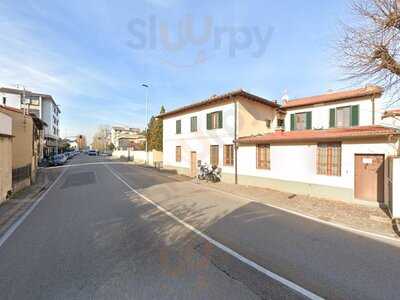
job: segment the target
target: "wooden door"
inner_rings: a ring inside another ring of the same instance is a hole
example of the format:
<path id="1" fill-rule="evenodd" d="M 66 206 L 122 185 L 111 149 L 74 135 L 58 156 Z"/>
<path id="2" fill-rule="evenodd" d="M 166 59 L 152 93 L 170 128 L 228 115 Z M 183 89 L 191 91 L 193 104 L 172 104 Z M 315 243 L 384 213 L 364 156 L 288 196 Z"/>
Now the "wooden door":
<path id="1" fill-rule="evenodd" d="M 195 152 L 191 152 L 191 177 L 196 177 L 197 175 L 197 153 Z"/>
<path id="2" fill-rule="evenodd" d="M 371 201 L 380 203 L 384 201 L 384 155 L 362 154 L 355 154 L 355 198 L 357 199 Z"/>

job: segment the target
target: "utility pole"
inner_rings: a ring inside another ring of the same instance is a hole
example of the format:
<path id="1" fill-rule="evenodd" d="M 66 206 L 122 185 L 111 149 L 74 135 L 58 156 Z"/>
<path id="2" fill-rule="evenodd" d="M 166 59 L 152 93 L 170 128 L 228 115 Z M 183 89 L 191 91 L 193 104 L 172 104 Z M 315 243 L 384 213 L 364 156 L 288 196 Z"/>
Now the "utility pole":
<path id="1" fill-rule="evenodd" d="M 149 160 L 148 147 L 148 113 L 149 107 L 148 109 L 149 103 L 149 85 L 147 84 L 141 84 L 143 85 L 141 86 L 146 88 L 146 127 L 145 125 L 146 141 L 145 147 L 146 155 L 146 160 L 145 164 L 148 165 Z"/>

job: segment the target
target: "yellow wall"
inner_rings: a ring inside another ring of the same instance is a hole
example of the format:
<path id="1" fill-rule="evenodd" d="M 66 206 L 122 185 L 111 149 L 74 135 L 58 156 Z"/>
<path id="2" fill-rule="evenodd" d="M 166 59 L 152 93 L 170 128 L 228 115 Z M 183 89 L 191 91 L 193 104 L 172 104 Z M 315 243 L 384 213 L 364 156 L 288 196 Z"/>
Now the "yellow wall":
<path id="1" fill-rule="evenodd" d="M 240 137 L 259 134 L 268 133 L 273 131 L 276 126 L 275 108 L 266 105 L 250 100 L 241 97 L 238 101 L 238 136 Z M 271 129 L 267 128 L 266 123 L 267 119 L 271 120 Z"/>
<path id="2" fill-rule="evenodd" d="M 0 203 L 6 199 L 7 194 L 12 188 L 12 139 L 8 137 L 0 137 Z"/>
<path id="3" fill-rule="evenodd" d="M 31 117 L 25 116 L 19 112 L 15 112 L 7 110 L 3 110 L 4 113 L 8 115 L 12 118 L 12 132 L 13 138 L 12 145 L 13 145 L 12 149 L 13 153 L 12 164 L 13 169 L 25 166 L 32 163 L 33 151 L 32 147 L 33 133 L 33 121 Z"/>

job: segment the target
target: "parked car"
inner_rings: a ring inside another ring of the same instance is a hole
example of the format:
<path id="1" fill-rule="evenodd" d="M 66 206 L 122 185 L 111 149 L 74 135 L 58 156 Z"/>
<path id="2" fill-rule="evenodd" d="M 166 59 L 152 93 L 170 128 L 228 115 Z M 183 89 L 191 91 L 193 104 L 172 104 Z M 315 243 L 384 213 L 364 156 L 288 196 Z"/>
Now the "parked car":
<path id="1" fill-rule="evenodd" d="M 48 159 L 48 166 L 59 166 L 65 164 L 67 160 L 65 155 L 61 154 L 58 154 L 53 156 Z"/>
<path id="2" fill-rule="evenodd" d="M 89 156 L 97 156 L 97 151 L 95 150 L 89 150 L 88 153 Z"/>

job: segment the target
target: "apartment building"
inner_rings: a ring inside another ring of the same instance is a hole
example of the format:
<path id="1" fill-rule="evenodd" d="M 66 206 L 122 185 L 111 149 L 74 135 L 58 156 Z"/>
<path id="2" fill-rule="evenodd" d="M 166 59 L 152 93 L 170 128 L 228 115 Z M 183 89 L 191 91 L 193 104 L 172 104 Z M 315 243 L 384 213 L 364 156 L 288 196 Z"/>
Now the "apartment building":
<path id="1" fill-rule="evenodd" d="M 292 100 L 281 105 L 242 91 L 234 92 L 219 96 L 162 114 L 164 126 L 164 165 L 186 175 L 195 176 L 198 164 L 203 162 L 221 167 L 223 181 L 271 188 L 297 194 L 303 194 L 318 197 L 381 204 L 387 204 L 390 198 L 389 177 L 389 158 L 398 155 L 400 130 L 382 123 L 383 112 L 381 107 L 382 89 L 373 85 L 365 88 L 332 93 Z"/>
<path id="2" fill-rule="evenodd" d="M 43 143 L 44 147 L 41 151 L 40 158 L 46 157 L 58 153 L 60 134 L 60 116 L 61 112 L 59 107 L 52 96 L 47 94 L 37 93 L 26 90 L 13 88 L 1 87 L 0 90 L 0 96 L 2 100 L 0 105 L 24 110 L 28 114 L 34 114 L 47 125 L 44 132 L 44 141 Z"/>
<path id="3" fill-rule="evenodd" d="M 140 135 L 141 130 L 137 128 L 123 127 L 119 126 L 115 126 L 111 128 L 111 141 L 115 147 L 116 150 L 126 150 L 129 148 L 135 148 L 135 146 L 144 144 L 146 140 L 145 136 L 141 134 Z"/>

